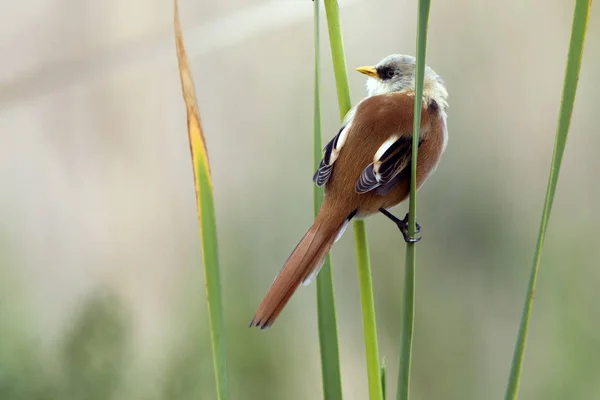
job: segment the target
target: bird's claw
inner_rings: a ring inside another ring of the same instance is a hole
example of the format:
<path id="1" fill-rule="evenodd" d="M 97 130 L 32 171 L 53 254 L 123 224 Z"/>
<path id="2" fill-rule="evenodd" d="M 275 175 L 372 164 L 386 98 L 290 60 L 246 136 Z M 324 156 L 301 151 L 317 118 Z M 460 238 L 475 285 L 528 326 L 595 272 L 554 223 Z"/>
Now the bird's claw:
<path id="1" fill-rule="evenodd" d="M 415 243 L 419 242 L 422 238 L 421 236 L 411 237 L 406 226 L 399 226 L 399 228 L 402 234 L 405 241 L 405 242 L 410 243 Z M 421 230 L 417 228 L 417 235 L 420 231 Z"/>
<path id="2" fill-rule="evenodd" d="M 419 236 L 414 237 L 409 234 L 408 229 L 408 213 L 407 213 L 404 219 L 399 221 L 397 225 L 402 234 L 405 241 L 405 242 L 410 243 L 415 243 L 419 242 L 422 238 L 423 237 Z M 419 234 L 421 231 L 421 227 L 417 222 L 416 225 L 416 230 L 415 234 Z"/>

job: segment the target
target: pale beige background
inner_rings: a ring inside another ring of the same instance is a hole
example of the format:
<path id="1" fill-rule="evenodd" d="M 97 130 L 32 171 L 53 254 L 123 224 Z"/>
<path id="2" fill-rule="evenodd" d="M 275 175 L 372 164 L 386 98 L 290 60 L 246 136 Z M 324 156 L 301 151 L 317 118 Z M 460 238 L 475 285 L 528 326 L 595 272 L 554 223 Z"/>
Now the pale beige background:
<path id="1" fill-rule="evenodd" d="M 112 287 L 127 312 L 131 336 L 127 377 L 119 388 L 122 398 L 169 398 L 159 394 L 164 365 L 186 340 L 200 358 L 196 391 L 201 398 L 214 399 L 199 243 L 188 146 L 172 33 L 171 1 L 124 1 L 38 0 L 0 3 L 0 249 L 3 332 L 16 332 L 50 366 L 84 299 L 97 288 Z M 413 387 L 415 399 L 499 399 L 505 385 L 544 193 L 558 110 L 573 4 L 569 1 L 479 1 L 432 2 L 427 62 L 446 80 L 450 93 L 450 142 L 441 166 L 420 194 L 419 213 L 425 239 L 419 246 L 418 298 Z M 313 49 L 312 3 L 308 0 L 232 1 L 183 0 L 179 7 L 212 163 L 221 249 L 224 301 L 228 330 L 232 399 L 319 399 L 321 389 L 313 287 L 299 291 L 277 325 L 266 334 L 246 329 L 248 321 L 276 272 L 308 225 L 312 216 L 311 156 Z M 600 146 L 597 90 L 600 79 L 600 15 L 596 6 L 592 13 L 577 102 L 543 261 L 522 388 L 523 399 L 591 399 L 600 396 L 598 351 L 600 347 L 597 283 L 600 278 L 598 152 Z M 373 63 L 391 52 L 414 53 L 416 1 L 340 1 L 353 102 L 364 95 L 364 78 L 352 70 L 356 66 Z M 395 387 L 404 247 L 394 227 L 378 216 L 368 221 L 382 352 L 389 369 L 390 390 Z M 366 399 L 366 373 L 351 229 L 333 251 L 345 399 Z M 326 27 L 322 24 L 323 132 L 327 139 L 337 130 L 338 116 Z"/>

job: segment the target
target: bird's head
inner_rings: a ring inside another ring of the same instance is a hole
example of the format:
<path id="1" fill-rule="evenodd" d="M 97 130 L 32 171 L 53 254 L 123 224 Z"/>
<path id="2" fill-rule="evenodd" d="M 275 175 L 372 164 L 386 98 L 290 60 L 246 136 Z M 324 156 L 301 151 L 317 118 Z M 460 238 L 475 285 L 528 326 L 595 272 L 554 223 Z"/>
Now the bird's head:
<path id="1" fill-rule="evenodd" d="M 367 86 L 368 96 L 373 96 L 383 94 L 398 92 L 407 92 L 414 95 L 415 85 L 415 72 L 416 60 L 414 56 L 395 54 L 391 54 L 380 61 L 374 66 L 366 66 L 357 68 L 358 71 L 368 76 L 367 81 Z M 448 107 L 447 103 L 448 93 L 443 81 L 430 67 L 426 66 L 424 80 L 423 97 L 428 105 L 433 99 L 443 111 Z"/>

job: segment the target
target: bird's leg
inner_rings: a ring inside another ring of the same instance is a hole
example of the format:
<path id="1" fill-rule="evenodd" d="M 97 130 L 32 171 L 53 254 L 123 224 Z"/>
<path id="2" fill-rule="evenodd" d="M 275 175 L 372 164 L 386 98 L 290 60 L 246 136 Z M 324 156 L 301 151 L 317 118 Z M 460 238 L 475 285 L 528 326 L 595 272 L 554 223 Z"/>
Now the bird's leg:
<path id="1" fill-rule="evenodd" d="M 405 242 L 410 243 L 415 243 L 421 240 L 421 236 L 415 237 L 410 237 L 408 230 L 408 212 L 405 217 L 405 218 L 401 220 L 392 214 L 384 208 L 380 208 L 379 211 L 395 223 L 398 227 L 403 236 Z M 416 222 L 416 234 L 420 233 L 422 227 Z"/>

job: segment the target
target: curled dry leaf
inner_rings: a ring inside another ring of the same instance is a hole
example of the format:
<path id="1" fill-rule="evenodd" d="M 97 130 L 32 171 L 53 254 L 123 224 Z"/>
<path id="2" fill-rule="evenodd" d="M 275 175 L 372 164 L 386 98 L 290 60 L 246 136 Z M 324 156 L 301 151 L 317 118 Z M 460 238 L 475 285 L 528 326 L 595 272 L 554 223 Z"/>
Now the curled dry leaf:
<path id="1" fill-rule="evenodd" d="M 200 118 L 194 84 L 190 69 L 187 55 L 183 41 L 178 9 L 178 1 L 174 0 L 174 23 L 176 46 L 183 96 L 186 107 L 187 115 L 188 134 L 192 158 L 194 165 L 198 165 L 198 161 L 202 160 L 202 164 L 206 169 L 210 179 L 210 169 L 208 161 L 208 153 Z M 196 188 L 198 193 L 198 186 Z"/>

